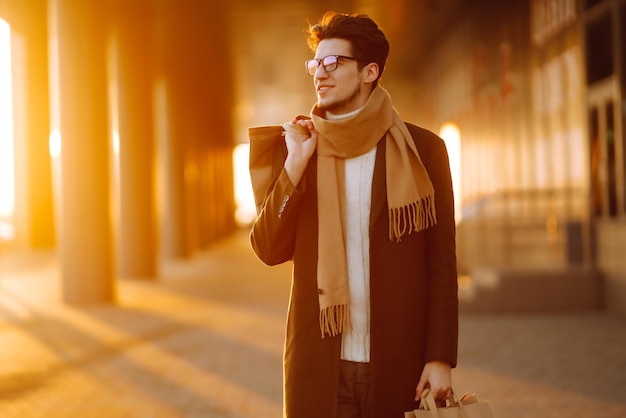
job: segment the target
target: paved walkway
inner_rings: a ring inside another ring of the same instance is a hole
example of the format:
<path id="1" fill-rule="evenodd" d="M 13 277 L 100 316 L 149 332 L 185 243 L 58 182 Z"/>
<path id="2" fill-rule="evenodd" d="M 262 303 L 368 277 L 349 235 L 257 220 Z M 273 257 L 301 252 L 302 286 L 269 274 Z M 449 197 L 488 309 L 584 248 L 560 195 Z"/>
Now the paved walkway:
<path id="1" fill-rule="evenodd" d="M 0 418 L 60 417 L 147 417 L 276 418 L 281 416 L 282 349 L 290 270 L 288 265 L 271 268 L 261 265 L 250 252 L 245 234 L 236 234 L 193 260 L 165 265 L 160 282 L 121 280 L 118 285 L 119 301 L 115 306 L 100 306 L 77 309 L 64 306 L 58 302 L 58 268 L 52 253 L 0 256 Z M 533 316 L 461 316 L 460 363 L 453 376 L 457 392 L 474 392 L 491 401 L 496 418 L 622 418 L 626 417 L 626 320 L 601 313 L 582 313 L 565 315 Z"/>

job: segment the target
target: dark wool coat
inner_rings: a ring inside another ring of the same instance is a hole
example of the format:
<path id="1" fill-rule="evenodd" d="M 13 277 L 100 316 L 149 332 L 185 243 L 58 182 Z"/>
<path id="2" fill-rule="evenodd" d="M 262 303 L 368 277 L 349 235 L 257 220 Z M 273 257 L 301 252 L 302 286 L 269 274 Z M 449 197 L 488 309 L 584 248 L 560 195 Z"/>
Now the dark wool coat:
<path id="1" fill-rule="evenodd" d="M 371 353 L 370 362 L 372 418 L 403 418 L 403 413 L 418 407 L 413 396 L 425 362 L 441 359 L 455 367 L 457 356 L 458 310 L 454 212 L 451 179 L 447 153 L 443 141 L 430 131 L 407 124 L 435 190 L 437 225 L 402 238 L 399 243 L 389 240 L 389 222 L 386 199 L 384 139 L 378 146 L 373 178 L 370 229 Z M 341 337 L 321 337 L 319 322 L 319 307 L 316 275 L 317 243 L 316 158 L 312 158 L 300 183 L 295 189 L 279 163 L 286 153 L 284 149 L 276 169 L 276 180 L 270 188 L 266 202 L 252 229 L 251 240 L 254 251 L 265 264 L 274 265 L 293 260 L 293 274 L 288 316 L 284 360 L 284 389 L 285 413 L 287 418 L 335 418 L 337 409 Z"/>

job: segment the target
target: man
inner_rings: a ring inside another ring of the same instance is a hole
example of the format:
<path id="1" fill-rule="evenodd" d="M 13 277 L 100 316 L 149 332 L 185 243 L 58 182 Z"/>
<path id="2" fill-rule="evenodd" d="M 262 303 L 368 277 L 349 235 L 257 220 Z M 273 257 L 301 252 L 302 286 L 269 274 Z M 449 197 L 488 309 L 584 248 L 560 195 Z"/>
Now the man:
<path id="1" fill-rule="evenodd" d="M 453 198 L 448 159 L 443 141 L 431 132 L 403 122 L 393 108 L 388 93 L 378 85 L 390 47 L 380 27 L 367 16 L 329 13 L 309 29 L 309 44 L 316 57 L 306 63 L 306 71 L 313 76 L 317 100 L 309 118 L 297 118 L 285 125 L 284 140 L 286 152 L 268 183 L 258 206 L 260 213 L 252 228 L 251 242 L 256 255 L 269 266 L 293 260 L 293 273 L 284 358 L 284 409 L 287 418 L 402 418 L 405 412 L 417 408 L 422 391 L 429 386 L 436 399 L 443 400 L 451 395 L 451 369 L 457 362 L 458 307 Z M 254 184 L 257 176 L 251 154 L 251 174 Z"/>

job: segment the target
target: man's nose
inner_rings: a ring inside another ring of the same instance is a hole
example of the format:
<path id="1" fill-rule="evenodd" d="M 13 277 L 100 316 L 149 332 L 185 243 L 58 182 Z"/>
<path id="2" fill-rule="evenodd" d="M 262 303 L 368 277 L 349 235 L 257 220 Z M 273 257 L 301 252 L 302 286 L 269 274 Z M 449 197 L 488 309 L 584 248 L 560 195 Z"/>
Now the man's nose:
<path id="1" fill-rule="evenodd" d="M 315 74 L 315 78 L 318 79 L 320 79 L 327 78 L 329 73 L 325 70 L 323 65 L 320 65 L 316 70 Z"/>

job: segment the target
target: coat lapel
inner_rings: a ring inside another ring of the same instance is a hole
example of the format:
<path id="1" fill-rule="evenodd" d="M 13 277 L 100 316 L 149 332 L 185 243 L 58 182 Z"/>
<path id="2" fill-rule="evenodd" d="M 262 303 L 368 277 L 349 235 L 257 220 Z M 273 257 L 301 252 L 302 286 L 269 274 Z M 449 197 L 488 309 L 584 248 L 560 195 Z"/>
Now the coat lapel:
<path id="1" fill-rule="evenodd" d="M 385 145 L 386 139 L 378 142 L 377 150 L 372 182 L 371 206 L 370 211 L 370 228 L 374 225 L 375 221 L 380 213 L 386 202 L 386 176 L 385 172 L 386 170 Z"/>

